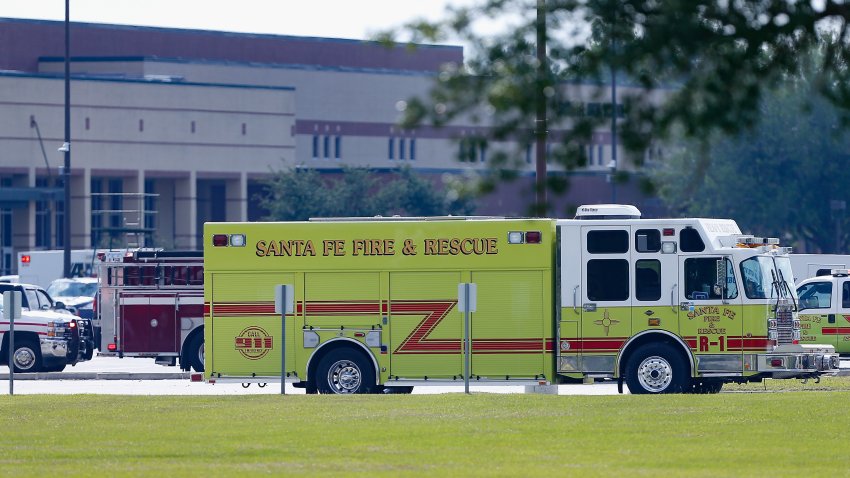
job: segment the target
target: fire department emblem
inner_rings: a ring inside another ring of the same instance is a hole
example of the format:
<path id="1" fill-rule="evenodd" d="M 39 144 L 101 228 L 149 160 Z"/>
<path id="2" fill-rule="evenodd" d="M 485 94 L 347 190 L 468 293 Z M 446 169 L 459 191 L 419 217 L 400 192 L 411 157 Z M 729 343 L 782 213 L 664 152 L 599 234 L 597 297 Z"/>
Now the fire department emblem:
<path id="1" fill-rule="evenodd" d="M 240 352 L 242 356 L 250 360 L 258 360 L 264 357 L 273 347 L 273 337 L 268 334 L 263 328 L 256 326 L 250 326 L 241 331 L 239 335 L 235 338 L 235 349 Z"/>

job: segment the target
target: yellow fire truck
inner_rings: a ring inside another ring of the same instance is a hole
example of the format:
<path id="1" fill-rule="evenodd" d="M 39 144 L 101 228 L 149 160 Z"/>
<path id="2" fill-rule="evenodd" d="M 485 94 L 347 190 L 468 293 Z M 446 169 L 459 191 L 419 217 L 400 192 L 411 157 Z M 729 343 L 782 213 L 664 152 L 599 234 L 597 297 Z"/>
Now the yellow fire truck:
<path id="1" fill-rule="evenodd" d="M 456 217 L 344 219 L 278 223 L 206 223 L 205 228 L 205 377 L 208 381 L 279 382 L 284 362 L 286 381 L 313 393 L 409 392 L 413 386 L 461 384 L 468 379 L 475 385 L 535 385 L 601 378 L 616 379 L 633 393 L 718 392 L 725 382 L 759 381 L 765 378 L 802 378 L 837 372 L 838 356 L 830 346 L 799 345 L 800 330 L 788 251 L 775 240 L 743 235 L 734 221 L 711 219 L 642 219 L 634 206 L 602 205 L 580 207 L 575 220 Z M 282 284 L 294 289 L 293 312 L 282 318 L 275 308 L 275 287 Z M 474 284 L 475 300 L 459 301 L 459 284 Z"/>

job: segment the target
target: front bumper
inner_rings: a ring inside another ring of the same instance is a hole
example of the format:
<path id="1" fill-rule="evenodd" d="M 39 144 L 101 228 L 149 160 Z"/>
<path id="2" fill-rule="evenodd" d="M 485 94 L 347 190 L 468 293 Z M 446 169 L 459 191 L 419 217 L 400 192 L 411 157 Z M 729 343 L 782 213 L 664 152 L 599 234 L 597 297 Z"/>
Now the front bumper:
<path id="1" fill-rule="evenodd" d="M 772 352 L 758 356 L 757 368 L 758 372 L 777 378 L 806 378 L 824 375 L 834 375 L 838 373 L 840 360 L 839 354 L 835 352 L 834 347 L 825 345 L 810 345 L 784 345 L 776 347 Z"/>
<path id="2" fill-rule="evenodd" d="M 68 354 L 69 348 L 69 342 L 64 338 L 40 338 L 40 344 L 41 354 L 43 360 L 52 362 L 57 361 L 65 361 Z"/>

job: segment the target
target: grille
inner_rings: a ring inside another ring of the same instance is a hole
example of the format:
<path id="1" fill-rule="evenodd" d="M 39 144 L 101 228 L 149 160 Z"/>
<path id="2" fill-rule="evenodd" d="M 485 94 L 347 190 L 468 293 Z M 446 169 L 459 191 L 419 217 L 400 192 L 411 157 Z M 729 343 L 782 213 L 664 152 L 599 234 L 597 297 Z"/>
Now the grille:
<path id="1" fill-rule="evenodd" d="M 778 308 L 776 312 L 777 328 L 777 345 L 785 345 L 793 343 L 793 314 L 791 308 Z"/>

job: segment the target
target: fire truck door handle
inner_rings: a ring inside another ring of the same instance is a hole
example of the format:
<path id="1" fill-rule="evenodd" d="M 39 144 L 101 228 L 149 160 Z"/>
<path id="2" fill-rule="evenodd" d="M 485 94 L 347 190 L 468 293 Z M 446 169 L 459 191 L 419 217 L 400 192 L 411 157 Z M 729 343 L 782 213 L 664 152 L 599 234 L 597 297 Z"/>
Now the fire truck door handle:
<path id="1" fill-rule="evenodd" d="M 676 312 L 676 307 L 675 292 L 677 288 L 678 284 L 673 284 L 672 288 L 671 289 L 671 309 Z"/>
<path id="2" fill-rule="evenodd" d="M 587 303 L 583 304 L 583 310 L 588 312 L 592 312 L 596 311 L 597 308 L 595 303 Z"/>
<path id="3" fill-rule="evenodd" d="M 832 324 L 835 323 L 835 315 L 833 314 L 829 314 L 828 317 L 828 323 Z"/>
<path id="4" fill-rule="evenodd" d="M 690 311 L 693 306 L 693 303 L 691 302 L 681 302 L 680 305 L 680 310 L 683 311 Z"/>
<path id="5" fill-rule="evenodd" d="M 579 315 L 579 312 L 577 306 L 577 290 L 578 290 L 580 286 L 576 285 L 573 290 L 573 308 L 575 313 Z"/>

